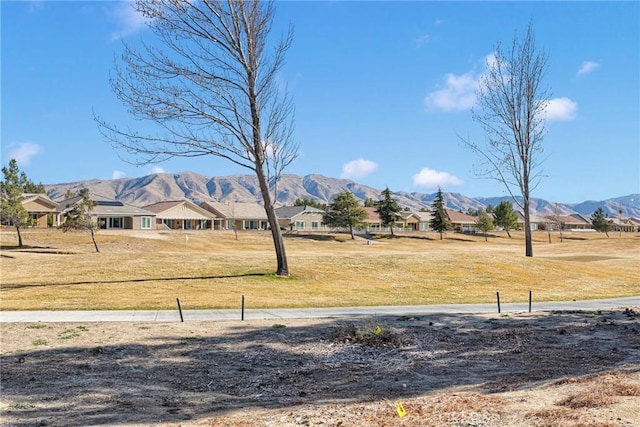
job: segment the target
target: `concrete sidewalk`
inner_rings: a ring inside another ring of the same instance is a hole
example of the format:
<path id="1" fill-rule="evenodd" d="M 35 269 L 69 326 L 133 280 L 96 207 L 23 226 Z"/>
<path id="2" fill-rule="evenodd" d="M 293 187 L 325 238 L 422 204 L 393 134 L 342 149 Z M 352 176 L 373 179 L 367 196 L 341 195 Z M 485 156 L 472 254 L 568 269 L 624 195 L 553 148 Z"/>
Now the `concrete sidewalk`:
<path id="1" fill-rule="evenodd" d="M 245 309 L 244 320 L 314 318 L 347 318 L 385 316 L 419 316 L 431 314 L 462 314 L 497 313 L 497 303 L 495 304 L 463 304 L 416 306 L 341 307 L 333 308 L 262 309 Z M 0 311 L 0 322 L 116 322 L 120 321 L 137 322 L 171 322 L 180 321 L 179 310 L 155 310 L 71 311 Z M 640 306 L 640 296 L 624 298 L 560 302 L 533 302 L 531 311 L 536 312 L 559 310 L 593 310 Z M 226 309 L 224 310 L 183 310 L 184 321 L 218 321 L 241 320 L 241 309 Z M 529 311 L 528 303 L 501 303 L 501 313 Z"/>

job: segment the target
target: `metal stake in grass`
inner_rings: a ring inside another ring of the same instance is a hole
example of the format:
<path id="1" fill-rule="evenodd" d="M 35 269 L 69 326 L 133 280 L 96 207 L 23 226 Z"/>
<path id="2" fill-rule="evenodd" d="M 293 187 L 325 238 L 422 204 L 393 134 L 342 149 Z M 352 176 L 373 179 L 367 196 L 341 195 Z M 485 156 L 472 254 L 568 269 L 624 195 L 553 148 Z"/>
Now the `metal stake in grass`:
<path id="1" fill-rule="evenodd" d="M 500 302 L 500 298 L 498 290 L 496 293 L 497 299 L 498 313 L 501 313 Z"/>
<path id="2" fill-rule="evenodd" d="M 532 309 L 532 292 L 530 289 L 529 294 L 529 313 L 531 313 Z"/>
<path id="3" fill-rule="evenodd" d="M 244 320 L 245 302 L 245 297 L 246 296 L 242 295 L 241 300 L 241 320 Z"/>
<path id="4" fill-rule="evenodd" d="M 179 298 L 176 298 L 177 302 L 177 304 L 180 316 L 181 322 L 184 322 L 183 316 L 181 308 L 181 306 Z"/>

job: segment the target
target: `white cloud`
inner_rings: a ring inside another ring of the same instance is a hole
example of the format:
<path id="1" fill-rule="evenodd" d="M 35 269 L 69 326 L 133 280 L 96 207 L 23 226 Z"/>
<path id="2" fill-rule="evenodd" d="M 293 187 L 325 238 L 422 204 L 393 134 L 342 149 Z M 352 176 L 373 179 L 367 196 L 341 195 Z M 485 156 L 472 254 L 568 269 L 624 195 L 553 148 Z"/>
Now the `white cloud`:
<path id="1" fill-rule="evenodd" d="M 600 64 L 596 62 L 592 61 L 584 61 L 581 66 L 577 72 L 577 75 L 582 75 L 587 74 L 593 71 L 597 68 L 598 68 Z"/>
<path id="2" fill-rule="evenodd" d="M 562 97 L 560 98 L 556 98 L 549 100 L 545 111 L 545 119 L 549 121 L 569 121 L 575 119 L 577 115 L 577 103 L 566 97 Z"/>
<path id="3" fill-rule="evenodd" d="M 446 172 L 442 172 L 424 167 L 421 171 L 413 176 L 413 185 L 418 187 L 433 188 L 448 186 L 457 186 L 463 183 L 459 178 Z"/>
<path id="4" fill-rule="evenodd" d="M 475 104 L 476 98 L 475 92 L 478 85 L 478 76 L 474 75 L 473 70 L 458 76 L 450 73 L 445 75 L 445 87 L 428 94 L 424 100 L 429 110 L 456 111 L 461 111 L 469 109 Z"/>
<path id="5" fill-rule="evenodd" d="M 155 166 L 151 168 L 151 173 L 154 174 L 158 174 L 165 173 L 165 172 L 164 168 L 157 166 Z"/>
<path id="6" fill-rule="evenodd" d="M 7 155 L 8 159 L 15 159 L 17 163 L 21 166 L 28 165 L 33 157 L 39 154 L 42 150 L 42 146 L 30 141 L 24 141 L 20 142 L 13 142 L 8 145 L 9 151 L 8 149 Z"/>
<path id="7" fill-rule="evenodd" d="M 114 170 L 112 174 L 112 179 L 120 179 L 125 177 L 126 175 L 126 173 L 122 171 L 116 170 Z"/>
<path id="8" fill-rule="evenodd" d="M 375 171 L 378 167 L 377 163 L 367 160 L 361 158 L 356 160 L 349 162 L 343 165 L 342 173 L 341 178 L 346 179 L 361 178 L 370 174 Z"/>
<path id="9" fill-rule="evenodd" d="M 468 110 L 474 106 L 476 102 L 476 92 L 481 78 L 487 68 L 494 66 L 496 62 L 495 53 L 491 53 L 485 56 L 481 73 L 473 69 L 462 74 L 458 75 L 451 73 L 445 74 L 445 84 L 444 88 L 429 93 L 425 98 L 425 103 L 428 109 L 433 111 L 438 110 L 447 112 Z"/>
<path id="10" fill-rule="evenodd" d="M 127 37 L 134 34 L 145 27 L 149 20 L 134 8 L 135 4 L 132 0 L 128 0 L 119 3 L 112 9 L 112 13 L 116 20 L 118 28 L 111 34 L 111 39 L 114 40 Z"/>

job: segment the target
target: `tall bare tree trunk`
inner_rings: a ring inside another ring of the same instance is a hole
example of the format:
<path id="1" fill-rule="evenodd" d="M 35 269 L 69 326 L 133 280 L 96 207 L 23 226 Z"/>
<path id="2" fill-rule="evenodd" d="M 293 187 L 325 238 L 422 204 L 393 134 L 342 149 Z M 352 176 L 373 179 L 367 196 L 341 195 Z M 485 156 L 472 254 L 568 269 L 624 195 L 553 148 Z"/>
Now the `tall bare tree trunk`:
<path id="1" fill-rule="evenodd" d="M 533 257 L 532 233 L 530 223 L 530 204 L 529 199 L 527 196 L 524 200 L 524 210 L 525 244 L 525 255 L 528 257 Z"/>
<path id="2" fill-rule="evenodd" d="M 273 239 L 274 247 L 276 254 L 277 266 L 276 275 L 285 277 L 289 275 L 288 265 L 284 243 L 282 235 L 271 199 L 268 183 L 264 174 L 260 169 L 257 174 L 260 188 L 264 203 L 264 208 L 267 216 Z"/>

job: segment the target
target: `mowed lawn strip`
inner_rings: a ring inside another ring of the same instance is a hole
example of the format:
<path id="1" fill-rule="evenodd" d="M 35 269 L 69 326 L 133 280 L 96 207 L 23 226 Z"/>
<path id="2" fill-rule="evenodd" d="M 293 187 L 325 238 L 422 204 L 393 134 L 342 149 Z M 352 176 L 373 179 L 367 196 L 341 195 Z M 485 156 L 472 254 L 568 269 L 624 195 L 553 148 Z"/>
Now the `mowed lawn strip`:
<path id="1" fill-rule="evenodd" d="M 174 309 L 178 297 L 184 309 L 239 308 L 241 296 L 245 295 L 247 308 L 314 307 L 480 303 L 494 302 L 496 290 L 500 292 L 502 302 L 526 302 L 531 289 L 535 301 L 593 299 L 640 295 L 640 234 L 634 233 L 612 234 L 610 238 L 598 233 L 565 233 L 564 243 L 555 232 L 550 245 L 546 232 L 535 233 L 534 258 L 524 258 L 523 233 L 513 233 L 512 240 L 502 233 L 493 233 L 487 243 L 482 236 L 447 233 L 441 242 L 437 233 L 414 233 L 393 239 L 379 235 L 371 246 L 361 237 L 354 241 L 342 234 L 305 235 L 289 234 L 285 238 L 291 278 L 275 278 L 275 257 L 270 234 L 266 232 L 239 232 L 237 241 L 233 232 L 206 231 L 194 232 L 99 232 L 97 238 L 101 253 L 94 253 L 89 235 L 48 230 L 29 230 L 24 233 L 25 250 L 15 249 L 15 234 L 6 229 L 0 233 L 2 247 L 0 261 L 0 306 L 2 310 L 47 310 Z"/>

